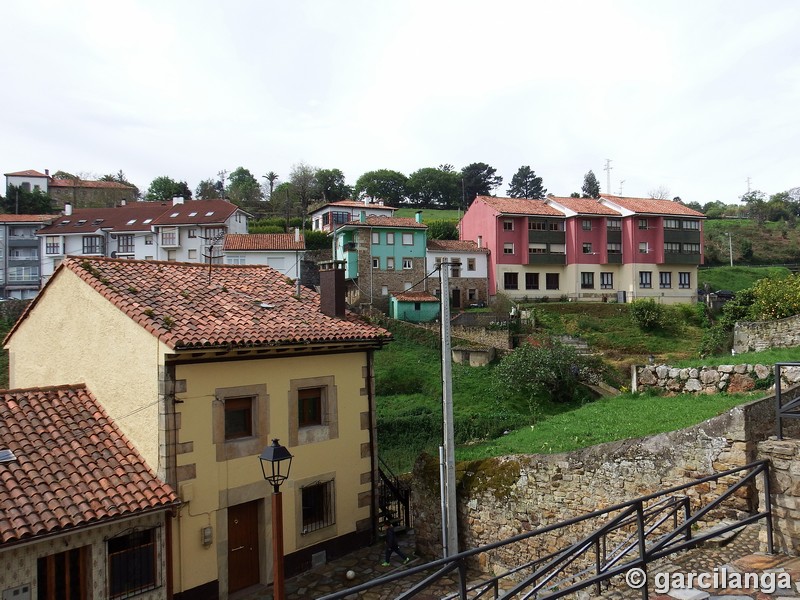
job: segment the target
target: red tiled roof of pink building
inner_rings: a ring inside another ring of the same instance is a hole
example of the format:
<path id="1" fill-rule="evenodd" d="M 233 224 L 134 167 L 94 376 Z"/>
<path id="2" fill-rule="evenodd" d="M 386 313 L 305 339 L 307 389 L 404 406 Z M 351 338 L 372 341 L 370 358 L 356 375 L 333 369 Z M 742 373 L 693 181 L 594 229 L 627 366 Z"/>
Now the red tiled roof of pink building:
<path id="1" fill-rule="evenodd" d="M 597 199 L 591 198 L 557 197 L 550 196 L 547 199 L 581 215 L 595 215 L 602 216 L 621 217 L 620 213 L 612 208 L 604 204 Z"/>
<path id="2" fill-rule="evenodd" d="M 58 278 L 62 268 L 72 271 L 116 307 L 172 349 L 189 349 L 209 347 L 251 347 L 340 342 L 377 342 L 391 337 L 388 332 L 349 313 L 343 318 L 335 318 L 320 312 L 320 295 L 305 287 L 297 298 L 293 282 L 274 269 L 264 265 L 243 266 L 79 257 L 68 257 L 51 278 L 8 335 L 7 340 Z"/>
<path id="3" fill-rule="evenodd" d="M 294 234 L 228 234 L 225 236 L 224 251 L 277 251 L 282 250 L 297 251 L 301 251 L 305 250 L 305 238 L 301 233 L 297 242 Z"/>
<path id="4" fill-rule="evenodd" d="M 0 544 L 13 543 L 37 536 L 58 533 L 116 518 L 122 518 L 179 504 L 179 500 L 171 487 L 161 481 L 150 471 L 142 458 L 83 385 L 0 391 L 0 447 L 11 450 L 16 458 L 0 464 Z"/>
<path id="5" fill-rule="evenodd" d="M 564 217 L 563 213 L 548 205 L 545 200 L 535 199 L 508 198 L 484 196 L 478 196 L 473 202 L 483 202 L 497 211 L 502 214 L 512 215 Z"/>
<path id="6" fill-rule="evenodd" d="M 681 216 L 690 216 L 700 218 L 705 218 L 704 214 L 673 200 L 646 198 L 623 197 L 606 194 L 601 194 L 601 198 L 618 205 L 625 209 L 642 214 L 672 215 Z"/>

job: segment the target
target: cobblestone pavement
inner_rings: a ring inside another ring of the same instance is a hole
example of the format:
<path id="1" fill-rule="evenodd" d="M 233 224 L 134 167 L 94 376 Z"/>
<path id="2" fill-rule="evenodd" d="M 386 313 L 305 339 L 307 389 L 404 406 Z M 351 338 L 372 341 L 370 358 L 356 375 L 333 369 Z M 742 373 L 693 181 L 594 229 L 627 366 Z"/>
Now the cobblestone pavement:
<path id="1" fill-rule="evenodd" d="M 670 556 L 648 566 L 650 600 L 779 600 L 800 599 L 800 558 L 783 555 L 769 555 L 758 552 L 758 525 L 751 525 L 723 546 L 706 546 Z M 406 567 L 395 554 L 391 567 L 381 567 L 383 544 L 378 543 L 287 580 L 285 585 L 287 600 L 310 600 L 423 564 L 423 560 L 413 556 L 414 539 L 413 532 L 400 538 L 401 549 L 413 559 Z M 596 596 L 595 589 L 581 591 L 568 597 L 577 600 L 600 598 L 610 600 L 642 599 L 642 590 L 629 588 L 621 577 Z M 354 596 L 366 600 L 390 600 L 408 590 L 422 575 L 392 582 Z M 439 600 L 457 591 L 457 576 L 455 575 L 414 596 L 418 600 Z M 694 582 L 690 589 L 663 589 L 667 584 L 681 577 L 685 583 L 689 573 L 708 574 L 708 581 Z M 235 595 L 236 600 L 272 600 L 271 587 Z M 742 580 L 749 576 L 750 580 L 756 579 L 761 589 L 735 589 L 738 580 Z M 482 580 L 481 573 L 470 573 L 470 578 L 477 582 Z M 347 580 L 346 573 L 351 570 L 356 574 L 354 580 Z M 788 589 L 778 587 L 789 578 L 791 585 Z M 774 591 L 769 588 L 770 580 L 776 585 Z M 490 593 L 483 598 L 493 598 Z"/>

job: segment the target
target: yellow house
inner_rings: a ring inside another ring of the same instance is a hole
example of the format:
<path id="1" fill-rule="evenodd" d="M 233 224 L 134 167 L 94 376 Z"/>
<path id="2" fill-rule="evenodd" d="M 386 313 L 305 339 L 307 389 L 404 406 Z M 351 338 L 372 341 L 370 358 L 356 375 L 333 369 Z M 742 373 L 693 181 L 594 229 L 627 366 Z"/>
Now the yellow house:
<path id="1" fill-rule="evenodd" d="M 334 264 L 321 272 L 321 293 L 297 289 L 277 271 L 265 266 L 238 266 L 70 257 L 64 261 L 6 338 L 11 386 L 22 387 L 84 383 L 160 478 L 177 490 L 183 504 L 168 528 L 170 591 L 177 598 L 225 598 L 232 592 L 272 581 L 270 486 L 264 480 L 257 456 L 275 437 L 294 455 L 289 480 L 282 486 L 285 563 L 287 576 L 374 541 L 377 510 L 375 495 L 377 477 L 372 355 L 389 337 L 389 333 L 344 311 L 344 272 Z"/>

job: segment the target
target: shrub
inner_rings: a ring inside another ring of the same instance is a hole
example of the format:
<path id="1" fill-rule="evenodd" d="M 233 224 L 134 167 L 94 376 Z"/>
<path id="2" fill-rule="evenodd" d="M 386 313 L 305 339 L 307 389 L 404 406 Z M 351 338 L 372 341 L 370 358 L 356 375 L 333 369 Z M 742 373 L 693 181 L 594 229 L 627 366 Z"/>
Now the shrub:
<path id="1" fill-rule="evenodd" d="M 652 331 L 665 328 L 666 320 L 665 318 L 666 314 L 665 306 L 656 302 L 651 299 L 639 299 L 630 303 L 629 313 L 633 323 L 639 327 L 642 331 Z"/>

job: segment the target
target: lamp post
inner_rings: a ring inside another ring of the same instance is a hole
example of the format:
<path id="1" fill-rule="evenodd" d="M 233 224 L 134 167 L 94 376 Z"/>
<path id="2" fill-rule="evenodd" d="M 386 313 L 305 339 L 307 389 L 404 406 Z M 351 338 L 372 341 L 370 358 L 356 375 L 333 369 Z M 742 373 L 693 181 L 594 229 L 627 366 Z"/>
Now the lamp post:
<path id="1" fill-rule="evenodd" d="M 729 252 L 730 266 L 733 267 L 732 245 L 732 237 L 730 233 L 726 231 L 725 235 L 728 237 L 729 245 Z"/>
<path id="2" fill-rule="evenodd" d="M 280 487 L 288 477 L 291 468 L 292 456 L 286 448 L 280 445 L 278 439 L 273 439 L 272 445 L 265 448 L 259 457 L 264 478 L 268 482 L 273 486 L 272 503 L 272 529 L 274 566 L 273 571 L 273 600 L 285 600 L 284 585 L 283 527 L 282 508 L 282 495 L 280 491 Z M 282 471 L 285 464 L 285 473 Z"/>

